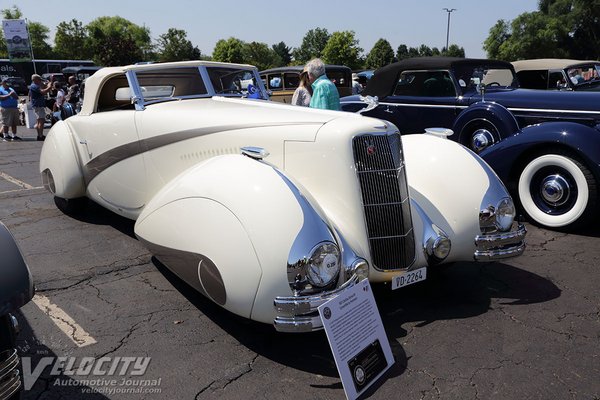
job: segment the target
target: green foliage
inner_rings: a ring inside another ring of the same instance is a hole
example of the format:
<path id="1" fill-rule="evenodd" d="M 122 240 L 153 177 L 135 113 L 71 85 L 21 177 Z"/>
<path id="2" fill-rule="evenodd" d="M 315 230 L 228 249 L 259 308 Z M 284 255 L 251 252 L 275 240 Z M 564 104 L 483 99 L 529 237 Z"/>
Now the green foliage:
<path id="1" fill-rule="evenodd" d="M 251 64 L 257 67 L 258 70 L 262 70 L 282 65 L 282 61 L 279 55 L 271 48 L 267 44 L 258 42 L 244 43 L 243 51 L 245 63 Z"/>
<path id="2" fill-rule="evenodd" d="M 445 49 L 444 48 L 442 54 L 445 56 L 452 57 L 456 57 L 465 58 L 465 51 L 463 47 L 459 47 L 459 46 L 455 44 L 451 44 L 447 50 Z"/>
<path id="3" fill-rule="evenodd" d="M 118 16 L 112 17 L 103 16 L 96 19 L 89 23 L 86 27 L 90 41 L 90 47 L 94 55 L 93 59 L 97 64 L 106 66 L 123 65 L 134 63 L 140 61 L 145 61 L 152 48 L 149 29 L 145 27 L 138 26 L 128 20 Z"/>
<path id="4" fill-rule="evenodd" d="M 319 58 L 323 56 L 323 52 L 327 44 L 330 36 L 327 30 L 328 29 L 316 28 L 308 31 L 305 35 L 300 46 L 300 47 L 293 49 L 293 56 L 296 63 L 303 64 L 314 58 Z"/>
<path id="5" fill-rule="evenodd" d="M 62 59 L 88 59 L 92 58 L 92 54 L 90 50 L 87 31 L 81 22 L 73 18 L 71 21 L 67 22 L 63 21 L 58 24 L 54 42 L 55 42 L 54 51 L 55 55 Z"/>
<path id="6" fill-rule="evenodd" d="M 34 56 L 37 59 L 41 59 L 46 58 L 50 59 L 54 57 L 54 54 L 51 46 L 48 42 L 49 38 L 49 28 L 42 24 L 37 22 L 28 22 L 28 29 L 33 50 Z"/>
<path id="7" fill-rule="evenodd" d="M 487 53 L 488 57 L 505 59 L 510 61 L 518 59 L 555 57 L 559 58 L 600 59 L 600 0 L 539 0 L 539 11 L 521 14 L 511 22 L 499 21 L 490 29 L 488 38 L 484 41 L 484 49 Z"/>
<path id="8" fill-rule="evenodd" d="M 365 68 L 370 69 L 376 69 L 391 63 L 394 62 L 394 52 L 389 42 L 382 38 L 376 42 L 371 50 L 367 56 L 365 62 Z"/>
<path id="9" fill-rule="evenodd" d="M 1 13 L 3 19 L 22 19 L 23 15 L 20 9 L 15 5 L 14 5 L 10 8 L 2 9 Z"/>
<path id="10" fill-rule="evenodd" d="M 292 60 L 291 49 L 282 41 L 278 43 L 273 45 L 272 48 L 279 57 L 281 61 L 279 65 L 276 66 L 286 66 L 290 64 Z"/>
<path id="11" fill-rule="evenodd" d="M 212 57 L 214 61 L 237 63 L 244 63 L 244 42 L 239 39 L 232 37 L 228 39 L 221 39 L 217 42 L 213 51 Z"/>
<path id="12" fill-rule="evenodd" d="M 396 59 L 398 60 L 402 60 L 408 58 L 409 58 L 408 51 L 408 47 L 404 44 L 402 44 L 398 46 L 396 54 Z"/>
<path id="13" fill-rule="evenodd" d="M 200 59 L 201 53 L 198 47 L 193 46 L 192 42 L 187 39 L 187 34 L 185 30 L 181 30 L 174 28 L 169 28 L 165 34 L 160 35 L 157 41 L 157 59 L 160 61 L 172 61 L 195 60 Z"/>
<path id="14" fill-rule="evenodd" d="M 322 58 L 325 63 L 334 64 L 345 65 L 353 69 L 357 69 L 362 66 L 361 53 L 364 50 L 358 46 L 359 42 L 355 37 L 354 31 L 339 31 L 332 34 L 323 50 Z"/>

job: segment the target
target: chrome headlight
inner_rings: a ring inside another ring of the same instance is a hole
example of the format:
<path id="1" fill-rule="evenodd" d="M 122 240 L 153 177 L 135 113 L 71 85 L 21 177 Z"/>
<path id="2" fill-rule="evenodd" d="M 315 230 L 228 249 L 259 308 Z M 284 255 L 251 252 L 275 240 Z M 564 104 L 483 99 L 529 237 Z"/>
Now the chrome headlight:
<path id="1" fill-rule="evenodd" d="M 323 242 L 316 246 L 311 252 L 311 254 L 306 266 L 306 275 L 312 286 L 319 287 L 325 287 L 331 284 L 338 277 L 340 266 L 340 252 L 338 247 L 336 244 L 329 242 Z"/>
<path id="2" fill-rule="evenodd" d="M 485 233 L 488 232 L 498 231 L 505 232 L 510 230 L 516 215 L 516 210 L 512 198 L 508 197 L 503 197 L 494 205 L 490 205 L 480 211 L 479 218 L 481 231 Z"/>
<path id="3" fill-rule="evenodd" d="M 516 212 L 514 204 L 512 198 L 506 197 L 499 201 L 496 210 L 495 217 L 496 225 L 499 230 L 504 232 L 509 231 L 511 227 L 516 216 Z"/>

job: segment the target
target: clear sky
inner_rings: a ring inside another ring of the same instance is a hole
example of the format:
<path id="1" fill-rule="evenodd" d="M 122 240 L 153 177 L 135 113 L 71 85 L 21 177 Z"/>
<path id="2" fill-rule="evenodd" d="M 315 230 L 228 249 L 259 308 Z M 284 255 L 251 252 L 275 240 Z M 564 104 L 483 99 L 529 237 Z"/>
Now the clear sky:
<path id="1" fill-rule="evenodd" d="M 447 14 L 442 8 L 453 8 L 458 9 L 451 13 L 450 30 L 450 44 L 456 44 L 464 48 L 467 57 L 486 57 L 481 45 L 489 34 L 489 30 L 499 19 L 512 20 L 521 13 L 535 11 L 539 0 L 388 0 L 305 0 L 301 1 L 231 0 L 144 0 L 140 1 L 122 0 L 79 0 L 71 2 L 53 2 L 34 0 L 0 0 L 0 8 L 5 9 L 16 3 L 27 19 L 42 23 L 50 28 L 52 40 L 57 23 L 75 18 L 86 24 L 100 16 L 120 16 L 134 23 L 148 27 L 154 40 L 172 27 L 187 31 L 189 39 L 205 54 L 211 55 L 216 41 L 233 36 L 245 41 L 265 42 L 270 45 L 284 41 L 288 47 L 297 47 L 308 30 L 318 27 L 327 29 L 329 33 L 342 30 L 354 30 L 360 46 L 367 53 L 379 38 L 387 38 L 395 51 L 401 43 L 413 48 L 423 44 L 440 49 L 446 45 Z"/>

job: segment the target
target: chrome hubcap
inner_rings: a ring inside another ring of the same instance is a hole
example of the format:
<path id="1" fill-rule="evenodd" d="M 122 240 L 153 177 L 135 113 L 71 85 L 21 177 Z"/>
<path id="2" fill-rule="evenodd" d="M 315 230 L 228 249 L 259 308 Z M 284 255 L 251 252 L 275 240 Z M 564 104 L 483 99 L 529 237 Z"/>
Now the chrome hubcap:
<path id="1" fill-rule="evenodd" d="M 495 142 L 494 138 L 492 134 L 489 130 L 485 129 L 478 129 L 473 133 L 472 137 L 471 146 L 474 151 L 478 153 L 482 151 L 491 145 Z"/>
<path id="2" fill-rule="evenodd" d="M 542 182 L 541 189 L 541 194 L 543 199 L 549 204 L 556 206 L 560 206 L 566 203 L 569 197 L 571 189 L 567 180 L 560 175 L 557 174 L 546 177 Z"/>

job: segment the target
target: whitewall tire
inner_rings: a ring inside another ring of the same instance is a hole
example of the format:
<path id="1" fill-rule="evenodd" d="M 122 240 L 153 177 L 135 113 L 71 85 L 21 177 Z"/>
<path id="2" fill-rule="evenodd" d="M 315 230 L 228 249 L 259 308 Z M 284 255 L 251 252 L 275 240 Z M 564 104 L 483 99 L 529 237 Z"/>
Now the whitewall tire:
<path id="1" fill-rule="evenodd" d="M 520 175 L 518 183 L 518 196 L 523 209 L 533 222 L 546 227 L 555 228 L 564 228 L 582 225 L 589 220 L 588 216 L 594 213 L 597 200 L 596 181 L 593 175 L 585 165 L 568 155 L 559 153 L 557 154 L 545 154 L 535 157 L 526 164 Z"/>

